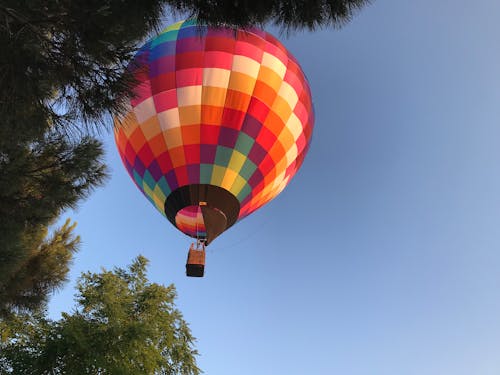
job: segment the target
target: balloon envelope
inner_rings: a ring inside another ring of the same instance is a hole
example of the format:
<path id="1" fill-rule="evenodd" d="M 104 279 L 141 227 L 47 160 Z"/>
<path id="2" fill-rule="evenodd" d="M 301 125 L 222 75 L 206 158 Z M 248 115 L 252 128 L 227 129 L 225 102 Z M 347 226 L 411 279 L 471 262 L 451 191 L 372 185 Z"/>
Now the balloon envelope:
<path id="1" fill-rule="evenodd" d="M 268 202 L 281 192 L 300 167 L 308 149 L 313 128 L 314 116 L 310 91 L 307 81 L 296 59 L 270 34 L 257 29 L 239 30 L 201 26 L 191 19 L 172 25 L 142 47 L 131 65 L 138 81 L 129 113 L 123 118 L 115 119 L 115 140 L 124 165 L 137 186 L 161 213 L 182 232 L 192 237 L 205 238 L 208 243 L 229 227 Z"/>

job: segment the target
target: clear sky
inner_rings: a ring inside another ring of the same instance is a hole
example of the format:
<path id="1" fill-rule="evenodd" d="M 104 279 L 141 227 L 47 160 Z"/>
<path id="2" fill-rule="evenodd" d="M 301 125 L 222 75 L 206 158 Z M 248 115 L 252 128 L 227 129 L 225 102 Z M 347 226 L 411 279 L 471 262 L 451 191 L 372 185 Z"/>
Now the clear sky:
<path id="1" fill-rule="evenodd" d="M 127 265 L 139 252 L 151 260 L 149 276 L 153 282 L 176 285 L 179 296 L 177 303 L 198 339 L 199 364 L 207 375 L 332 375 L 498 375 L 500 371 L 500 24 L 499 0 L 377 0 L 340 31 L 303 32 L 280 37 L 300 62 L 310 81 L 316 112 L 316 122 L 311 149 L 301 170 L 278 198 L 229 230 L 208 248 L 206 278 L 194 279 L 184 277 L 184 264 L 190 240 L 172 227 L 137 190 L 121 164 L 111 134 L 104 137 L 113 178 L 70 216 L 77 221 L 83 244 L 72 268 L 72 282 L 50 302 L 51 317 L 73 306 L 74 280 L 83 271 Z"/>

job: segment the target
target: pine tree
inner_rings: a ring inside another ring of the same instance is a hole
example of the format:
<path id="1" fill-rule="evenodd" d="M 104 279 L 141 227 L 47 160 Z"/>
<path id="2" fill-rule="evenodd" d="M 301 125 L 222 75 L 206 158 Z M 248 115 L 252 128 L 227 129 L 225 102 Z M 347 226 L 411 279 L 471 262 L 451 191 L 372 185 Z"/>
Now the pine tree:
<path id="1" fill-rule="evenodd" d="M 119 268 L 109 271 L 83 274 L 78 284 L 77 303 L 72 314 L 64 313 L 59 321 L 48 320 L 39 315 L 17 315 L 9 322 L 0 323 L 1 334 L 0 351 L 0 374 L 118 374 L 122 375 L 143 374 L 195 375 L 201 373 L 196 364 L 197 351 L 193 348 L 194 339 L 188 326 L 174 303 L 176 292 L 173 285 L 167 287 L 149 282 L 146 275 L 147 259 L 139 257 L 126 269 Z"/>
<path id="2" fill-rule="evenodd" d="M 61 286 L 65 281 L 74 254 L 77 250 L 81 239 L 73 233 L 76 223 L 71 224 L 69 218 L 62 227 L 55 230 L 48 237 L 48 228 L 43 228 L 29 240 L 31 246 L 26 249 L 30 252 L 25 255 L 14 270 L 6 270 L 2 273 L 4 282 L 0 288 L 0 318 L 7 319 L 15 313 L 40 310 L 46 306 L 50 293 Z"/>
<path id="3" fill-rule="evenodd" d="M 13 147 L 41 139 L 50 128 L 66 134 L 81 128 L 82 124 L 90 125 L 96 122 L 102 122 L 106 114 L 119 112 L 129 93 L 132 79 L 126 72 L 125 66 L 135 52 L 137 44 L 159 25 L 163 1 L 156 0 L 132 1 L 110 0 L 67 1 L 51 0 L 5 0 L 0 5 L 0 81 L 0 150 L 7 152 Z"/>
<path id="4" fill-rule="evenodd" d="M 368 4 L 371 0 L 209 0 L 189 0 L 177 1 L 169 1 L 169 5 L 175 9 L 179 9 L 204 22 L 214 25 L 228 25 L 244 27 L 269 24 L 274 24 L 288 31 L 306 28 L 312 30 L 322 27 L 341 27 L 351 20 L 354 15 L 363 7 Z"/>
<path id="5" fill-rule="evenodd" d="M 163 1 L 147 0 L 139 2 L 115 0 L 91 0 L 83 2 L 52 0 L 5 0 L 0 5 L 0 146 L 0 298 L 0 310 L 4 313 L 14 309 L 32 309 L 42 308 L 49 291 L 61 286 L 76 244 L 68 238 L 65 257 L 60 257 L 62 243 L 47 238 L 50 226 L 65 209 L 74 207 L 96 187 L 102 184 L 106 176 L 102 144 L 94 138 L 86 135 L 90 124 L 105 122 L 107 113 L 118 113 L 128 94 L 132 80 L 126 73 L 125 65 L 135 51 L 136 45 L 159 24 Z M 47 275 L 42 271 L 58 257 L 62 260 L 57 273 Z M 30 275 L 38 275 L 38 280 L 30 279 Z"/>
<path id="6" fill-rule="evenodd" d="M 59 135 L 52 134 L 37 142 L 32 142 L 30 145 L 11 147 L 11 154 L 4 153 L 0 161 L 0 315 L 7 313 L 13 309 L 35 309 L 43 306 L 50 292 L 62 284 L 68 271 L 68 264 L 77 248 L 79 239 L 73 234 L 74 225 L 66 224 L 49 237 L 49 227 L 59 216 L 63 210 L 73 207 L 96 187 L 103 183 L 107 175 L 105 166 L 102 160 L 103 154 L 102 144 L 93 138 L 85 137 L 77 141 L 69 142 Z"/>

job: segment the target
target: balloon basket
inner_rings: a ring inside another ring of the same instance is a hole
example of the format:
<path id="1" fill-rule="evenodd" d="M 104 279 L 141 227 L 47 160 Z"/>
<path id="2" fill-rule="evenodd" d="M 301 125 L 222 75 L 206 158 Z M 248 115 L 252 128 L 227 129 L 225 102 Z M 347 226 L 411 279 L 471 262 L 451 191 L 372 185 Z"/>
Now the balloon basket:
<path id="1" fill-rule="evenodd" d="M 199 242 L 196 244 L 191 244 L 188 254 L 186 266 L 186 276 L 191 277 L 204 277 L 205 259 L 205 246 L 203 242 Z"/>

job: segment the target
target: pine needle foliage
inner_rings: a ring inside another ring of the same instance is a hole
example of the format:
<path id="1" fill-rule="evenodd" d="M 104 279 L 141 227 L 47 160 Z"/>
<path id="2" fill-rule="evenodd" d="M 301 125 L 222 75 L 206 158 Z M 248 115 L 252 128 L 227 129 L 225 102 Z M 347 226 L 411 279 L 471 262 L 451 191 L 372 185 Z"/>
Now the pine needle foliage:
<path id="1" fill-rule="evenodd" d="M 74 207 L 95 188 L 103 183 L 107 176 L 107 170 L 102 160 L 103 150 L 101 143 L 93 138 L 85 137 L 76 142 L 70 141 L 59 135 L 50 135 L 28 145 L 10 147 L 0 155 L 0 315 L 13 309 L 28 309 L 43 308 L 49 293 L 62 284 L 68 271 L 68 264 L 78 247 L 78 239 L 73 233 L 74 226 L 67 223 L 50 237 L 49 229 L 63 210 Z"/>
<path id="2" fill-rule="evenodd" d="M 63 235 L 73 231 L 70 225 L 55 232 L 55 238 L 62 234 L 62 241 L 53 241 L 49 229 L 63 211 L 74 207 L 105 181 L 107 174 L 103 159 L 103 146 L 92 134 L 106 123 L 109 115 L 119 114 L 128 98 L 133 79 L 127 72 L 126 65 L 135 52 L 138 44 L 160 23 L 164 1 L 158 0 L 129 1 L 121 0 L 5 0 L 0 3 L 0 131 L 0 313 L 16 309 L 29 309 L 42 308 L 47 299 L 46 293 L 60 286 L 68 269 L 68 263 L 76 249 L 76 243 Z M 45 271 L 49 264 L 58 265 L 51 281 Z M 67 246 L 67 255 L 63 260 L 60 253 L 63 245 Z M 52 262 L 59 257 L 61 263 Z M 39 275 L 36 280 L 29 275 Z"/>
<path id="3" fill-rule="evenodd" d="M 168 1 L 173 8 L 180 9 L 203 22 L 213 25 L 227 25 L 239 27 L 246 27 L 260 25 L 273 24 L 288 32 L 295 30 L 307 29 L 312 30 L 328 27 L 338 28 L 343 26 L 351 20 L 358 11 L 368 4 L 371 0 L 187 0 L 177 1 Z"/>
<path id="4" fill-rule="evenodd" d="M 2 113 L 12 115 L 2 118 L 2 128 L 12 134 L 16 128 L 16 139 L 44 134 L 46 126 L 66 127 L 70 124 L 77 125 L 101 122 L 105 114 L 122 111 L 133 80 L 126 72 L 125 66 L 135 52 L 137 44 L 159 25 L 164 2 L 156 0 L 128 1 L 118 0 L 88 0 L 84 1 L 58 0 L 4 0 L 0 5 L 0 44 L 2 51 L 0 58 L 0 102 Z"/>
<path id="5" fill-rule="evenodd" d="M 4 277 L 5 281 L 0 289 L 0 318 L 6 319 L 17 313 L 41 310 L 46 306 L 50 293 L 61 286 L 67 280 L 67 276 L 72 259 L 80 243 L 80 238 L 72 233 L 77 223 L 71 223 L 69 218 L 62 227 L 54 230 L 49 238 L 48 229 L 40 230 L 36 239 L 40 244 L 36 247 L 31 247 L 31 252 L 24 257 L 14 272 L 5 272 Z"/>

